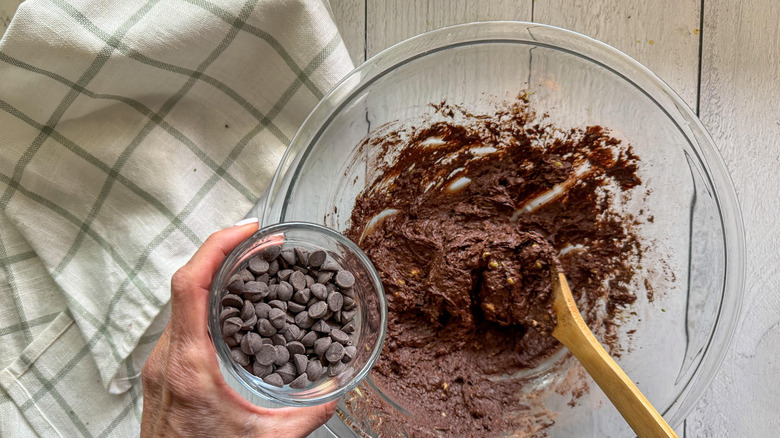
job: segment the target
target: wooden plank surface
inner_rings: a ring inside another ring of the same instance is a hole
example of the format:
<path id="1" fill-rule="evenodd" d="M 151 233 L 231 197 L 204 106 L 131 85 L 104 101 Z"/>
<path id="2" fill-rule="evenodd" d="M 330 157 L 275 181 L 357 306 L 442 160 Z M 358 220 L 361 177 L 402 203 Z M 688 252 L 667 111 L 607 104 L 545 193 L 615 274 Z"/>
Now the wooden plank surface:
<path id="1" fill-rule="evenodd" d="M 731 346 L 718 375 L 687 422 L 689 437 L 774 437 L 780 435 L 780 383 L 780 262 L 780 224 L 776 218 L 780 205 L 780 171 L 780 57 L 780 4 L 772 0 L 737 2 L 730 0 L 707 0 L 704 12 L 700 117 L 717 144 L 730 172 L 738 193 L 745 225 L 747 244 L 747 280 L 741 320 Z"/>
<path id="2" fill-rule="evenodd" d="M 333 18 L 338 27 L 354 65 L 357 66 L 362 63 L 365 59 L 366 4 L 365 0 L 331 0 L 330 5 Z"/>
<path id="3" fill-rule="evenodd" d="M 656 1 L 646 1 L 636 0 L 616 2 L 607 2 L 595 0 L 546 0 L 534 2 L 533 21 L 565 28 L 579 32 L 604 42 L 622 51 L 646 66 L 672 87 L 692 108 L 696 109 L 698 78 L 700 7 L 699 1 L 660 0 Z"/>
<path id="4" fill-rule="evenodd" d="M 512 20 L 529 21 L 531 17 L 531 2 L 527 0 L 522 1 L 504 0 L 453 0 L 449 1 L 433 0 L 366 0 L 366 51 L 369 58 L 388 47 L 412 36 L 431 30 L 451 25 L 475 21 L 502 20 Z"/>

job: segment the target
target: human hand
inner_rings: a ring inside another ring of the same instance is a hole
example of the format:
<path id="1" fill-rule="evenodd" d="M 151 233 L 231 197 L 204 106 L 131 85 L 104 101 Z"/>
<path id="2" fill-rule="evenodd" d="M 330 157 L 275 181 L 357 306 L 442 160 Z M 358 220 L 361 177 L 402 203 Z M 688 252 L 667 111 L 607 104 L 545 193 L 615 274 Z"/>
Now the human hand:
<path id="1" fill-rule="evenodd" d="M 190 437 L 304 437 L 326 422 L 335 413 L 336 401 L 316 407 L 267 409 L 256 406 L 247 401 L 226 384 L 220 372 L 215 351 L 207 330 L 207 314 L 210 286 L 216 272 L 226 256 L 231 250 L 257 230 L 257 222 L 221 230 L 210 236 L 187 263 L 174 274 L 171 283 L 171 316 L 164 331 L 143 368 L 142 381 L 144 392 L 141 437 L 175 436 Z"/>

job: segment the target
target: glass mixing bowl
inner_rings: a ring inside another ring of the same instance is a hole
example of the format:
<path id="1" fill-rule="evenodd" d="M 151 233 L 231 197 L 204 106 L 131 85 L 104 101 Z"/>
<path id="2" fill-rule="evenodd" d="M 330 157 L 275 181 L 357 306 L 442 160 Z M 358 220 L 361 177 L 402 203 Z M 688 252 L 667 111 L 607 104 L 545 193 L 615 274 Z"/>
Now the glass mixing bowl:
<path id="1" fill-rule="evenodd" d="M 586 36 L 550 26 L 518 22 L 483 22 L 444 28 L 409 39 L 375 56 L 351 73 L 326 96 L 305 121 L 289 147 L 265 196 L 250 214 L 260 216 L 264 225 L 293 220 L 316 222 L 344 232 L 357 194 L 365 187 L 367 164 L 372 154 L 371 146 L 357 147 L 372 129 L 396 120 L 413 125 L 434 113 L 430 103 L 449 102 L 477 113 L 490 111 L 496 100 L 511 100 L 523 93 L 537 112 L 549 114 L 549 120 L 561 128 L 599 125 L 609 128 L 612 134 L 630 143 L 641 160 L 639 171 L 644 192 L 623 204 L 626 212 L 653 217 L 640 227 L 645 249 L 641 267 L 653 281 L 654 299 L 644 290 L 636 290 L 638 299 L 619 327 L 620 345 L 624 347 L 617 361 L 673 427 L 679 426 L 712 380 L 726 352 L 739 313 L 744 279 L 744 236 L 738 204 L 728 173 L 713 143 L 696 116 L 671 89 L 649 70 L 619 51 Z M 529 397 L 542 402 L 553 424 L 543 431 L 550 436 L 632 436 L 631 430 L 595 384 L 574 402 L 559 389 L 590 380 L 564 351 L 528 374 Z M 338 436 L 373 435 L 383 412 L 355 414 L 343 399 L 338 414 L 327 427 Z M 347 397 L 387 396 L 369 378 Z"/>

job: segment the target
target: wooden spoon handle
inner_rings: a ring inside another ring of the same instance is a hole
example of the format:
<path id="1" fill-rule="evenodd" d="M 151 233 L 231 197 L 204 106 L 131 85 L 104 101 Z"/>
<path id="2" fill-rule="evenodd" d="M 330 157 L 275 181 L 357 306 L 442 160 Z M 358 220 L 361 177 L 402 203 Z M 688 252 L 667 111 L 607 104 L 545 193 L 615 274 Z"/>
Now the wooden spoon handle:
<path id="1" fill-rule="evenodd" d="M 563 289 L 555 291 L 553 306 L 558 319 L 553 336 L 568 348 L 612 402 L 639 438 L 652 437 L 678 437 L 674 431 L 640 391 L 634 383 L 604 349 L 585 323 L 574 301 L 564 274 L 558 272 L 557 281 L 553 281 L 554 287 Z"/>

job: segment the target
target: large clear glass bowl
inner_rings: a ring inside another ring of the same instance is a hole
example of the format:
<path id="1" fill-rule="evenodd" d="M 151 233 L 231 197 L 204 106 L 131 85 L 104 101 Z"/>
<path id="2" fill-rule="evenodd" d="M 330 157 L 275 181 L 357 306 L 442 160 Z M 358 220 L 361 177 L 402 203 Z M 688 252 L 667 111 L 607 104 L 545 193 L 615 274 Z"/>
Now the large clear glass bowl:
<path id="1" fill-rule="evenodd" d="M 639 171 L 645 192 L 624 204 L 626 211 L 654 217 L 640 228 L 645 249 L 642 267 L 652 279 L 656 298 L 649 300 L 644 290 L 637 290 L 638 299 L 619 328 L 620 343 L 625 348 L 617 361 L 673 427 L 679 426 L 700 398 L 724 358 L 739 313 L 744 279 L 744 236 L 738 204 L 728 173 L 713 143 L 696 116 L 672 90 L 649 70 L 619 51 L 589 37 L 555 27 L 523 22 L 482 22 L 445 28 L 409 39 L 377 55 L 355 70 L 329 93 L 306 120 L 291 143 L 266 194 L 251 214 L 261 216 L 263 224 L 296 220 L 322 223 L 337 230 L 345 231 L 355 197 L 366 184 L 366 166 L 373 149 L 356 147 L 372 129 L 393 120 L 413 124 L 434 111 L 429 104 L 443 101 L 463 106 L 475 113 L 490 111 L 496 100 L 511 100 L 523 92 L 539 113 L 547 112 L 557 127 L 603 126 L 630 144 L 641 159 Z M 632 432 L 595 384 L 570 407 L 570 398 L 544 388 L 569 384 L 577 365 L 564 354 L 554 358 L 560 366 L 543 365 L 529 373 L 529 388 L 542 395 L 544 406 L 554 413 L 554 424 L 544 431 L 550 436 L 632 436 Z M 372 435 L 377 415 L 356 415 L 342 402 L 339 414 L 327 426 L 338 436 Z M 378 391 L 369 376 L 358 393 L 346 396 L 365 396 L 365 391 Z"/>

